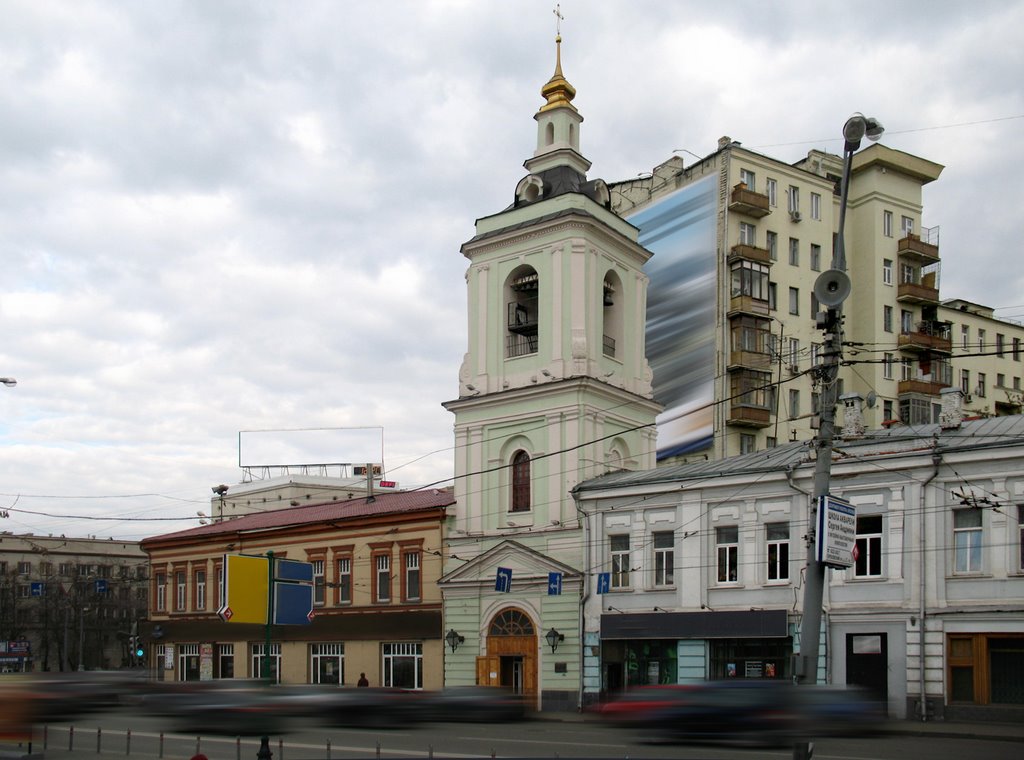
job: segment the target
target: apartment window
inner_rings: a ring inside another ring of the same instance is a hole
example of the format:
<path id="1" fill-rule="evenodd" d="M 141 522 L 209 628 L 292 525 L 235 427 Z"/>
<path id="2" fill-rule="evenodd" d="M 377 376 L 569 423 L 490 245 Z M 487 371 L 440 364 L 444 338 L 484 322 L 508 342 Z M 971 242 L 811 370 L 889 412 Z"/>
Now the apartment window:
<path id="1" fill-rule="evenodd" d="M 49 562 L 41 562 L 39 568 L 39 572 L 42 577 L 46 578 L 52 576 L 53 572 L 53 563 Z"/>
<path id="2" fill-rule="evenodd" d="M 511 472 L 511 512 L 524 512 L 531 510 L 530 477 L 531 461 L 529 455 L 524 451 L 520 450 L 513 454 Z"/>
<path id="3" fill-rule="evenodd" d="M 986 330 L 979 328 L 978 331 L 978 351 L 984 352 L 986 348 Z"/>
<path id="4" fill-rule="evenodd" d="M 31 563 L 26 561 L 21 561 L 17 563 L 17 574 L 21 576 L 28 576 L 31 571 Z"/>
<path id="5" fill-rule="evenodd" d="M 31 594 L 31 589 L 29 584 L 17 584 L 17 594 L 18 598 L 30 598 Z"/>
<path id="6" fill-rule="evenodd" d="M 962 369 L 960 375 L 960 388 L 964 395 L 970 395 L 971 390 L 970 383 L 970 371 L 966 369 Z"/>
<path id="7" fill-rule="evenodd" d="M 1021 360 L 1021 339 L 1016 337 L 1012 339 L 1012 348 L 1013 358 L 1016 362 Z"/>
<path id="8" fill-rule="evenodd" d="M 176 594 L 175 605 L 175 610 L 180 611 L 186 610 L 187 594 L 187 578 L 185 570 L 179 570 L 174 572 Z"/>
<path id="9" fill-rule="evenodd" d="M 882 547 L 882 515 L 866 515 L 857 517 L 856 532 L 856 542 L 857 556 L 854 566 L 854 577 L 880 577 L 882 573 L 881 551 Z"/>
<path id="10" fill-rule="evenodd" d="M 654 585 L 661 587 L 674 585 L 674 531 L 661 531 L 653 534 L 654 567 L 655 571 Z"/>
<path id="11" fill-rule="evenodd" d="M 716 527 L 717 571 L 717 577 L 718 583 L 736 583 L 738 579 L 737 567 L 738 559 L 738 527 L 734 526 Z"/>
<path id="12" fill-rule="evenodd" d="M 813 271 L 821 271 L 821 246 L 818 244 L 811 244 L 810 249 L 810 266 Z"/>
<path id="13" fill-rule="evenodd" d="M 195 598 L 195 611 L 206 611 L 206 570 L 196 570 L 194 574 Z"/>
<path id="14" fill-rule="evenodd" d="M 789 240 L 789 264 L 793 266 L 799 266 L 799 239 L 790 237 Z"/>
<path id="15" fill-rule="evenodd" d="M 904 236 L 907 236 L 914 233 L 914 221 L 911 217 L 903 216 L 901 218 L 901 230 Z"/>
<path id="16" fill-rule="evenodd" d="M 418 550 L 404 553 L 404 588 L 406 601 L 417 601 L 421 599 L 421 555 Z"/>
<path id="17" fill-rule="evenodd" d="M 625 588 L 629 587 L 630 562 L 629 539 L 628 535 L 620 534 L 609 536 L 611 568 L 610 584 L 612 588 Z"/>
<path id="18" fill-rule="evenodd" d="M 766 231 L 766 246 L 769 253 L 770 260 L 774 261 L 778 261 L 778 237 L 777 233 L 770 231 Z"/>
<path id="19" fill-rule="evenodd" d="M 351 604 L 352 600 L 352 561 L 351 557 L 342 557 L 337 559 L 338 585 L 338 604 Z"/>
<path id="20" fill-rule="evenodd" d="M 773 436 L 768 436 L 766 439 L 766 448 L 771 449 L 777 447 L 777 438 Z"/>
<path id="21" fill-rule="evenodd" d="M 996 388 L 1006 388 L 1005 379 L 1005 374 L 1001 373 L 997 373 L 996 380 Z"/>
<path id="22" fill-rule="evenodd" d="M 969 350 L 969 326 L 965 325 L 961 325 L 961 343 L 964 350 Z"/>
<path id="23" fill-rule="evenodd" d="M 891 333 L 893 330 L 893 320 L 894 310 L 892 306 L 884 305 L 883 308 L 883 330 Z"/>
<path id="24" fill-rule="evenodd" d="M 813 192 L 810 195 L 810 209 L 811 219 L 816 220 L 821 220 L 821 194 Z"/>
<path id="25" fill-rule="evenodd" d="M 773 282 L 768 282 L 768 306 L 770 311 L 774 311 L 778 309 L 777 302 L 777 284 Z"/>
<path id="26" fill-rule="evenodd" d="M 913 312 L 908 310 L 901 310 L 901 331 L 905 334 L 914 333 L 914 329 Z"/>
<path id="27" fill-rule="evenodd" d="M 810 347 L 810 362 L 812 367 L 819 365 L 822 359 L 822 344 L 816 343 L 812 343 Z"/>
<path id="28" fill-rule="evenodd" d="M 756 244 L 756 227 L 752 224 L 744 222 L 740 222 L 739 227 L 739 244 L 753 246 Z"/>
<path id="29" fill-rule="evenodd" d="M 771 178 L 767 178 L 766 183 L 766 194 L 769 200 L 769 204 L 772 208 L 777 206 L 777 181 Z"/>
<path id="30" fill-rule="evenodd" d="M 786 363 L 794 367 L 799 367 L 800 349 L 799 338 L 787 338 Z"/>
<path id="31" fill-rule="evenodd" d="M 166 611 L 167 578 L 165 573 L 157 573 L 155 576 L 155 609 L 159 611 Z"/>
<path id="32" fill-rule="evenodd" d="M 767 581 L 787 581 L 789 577 L 789 523 L 772 523 L 766 525 L 767 557 Z"/>
<path id="33" fill-rule="evenodd" d="M 217 583 L 216 590 L 215 609 L 219 609 L 223 605 L 225 600 L 224 591 L 224 571 L 221 563 L 216 563 L 214 569 Z"/>
<path id="34" fill-rule="evenodd" d="M 58 573 L 60 576 L 67 577 L 73 574 L 72 564 L 68 563 L 58 563 Z M 6 562 L 0 562 L 0 573 L 6 573 Z"/>
<path id="35" fill-rule="evenodd" d="M 883 259 L 883 279 L 882 277 L 883 284 L 891 286 L 893 283 L 893 261 L 889 259 Z"/>
<path id="36" fill-rule="evenodd" d="M 740 182 L 744 183 L 750 191 L 756 191 L 755 176 L 754 172 L 747 169 L 740 169 Z"/>
<path id="37" fill-rule="evenodd" d="M 740 433 L 740 454 L 748 454 L 756 451 L 756 437 L 754 434 L 746 433 Z"/>
<path id="38" fill-rule="evenodd" d="M 986 382 L 986 373 L 978 372 L 978 382 L 976 390 L 978 396 L 982 398 L 986 397 L 986 389 L 987 391 Z"/>
<path id="39" fill-rule="evenodd" d="M 799 212 L 800 208 L 799 197 L 799 188 L 796 186 L 790 186 L 788 192 L 788 210 L 790 213 Z"/>
<path id="40" fill-rule="evenodd" d="M 767 301 L 769 296 L 768 290 L 769 280 L 769 269 L 768 265 L 747 261 L 740 261 L 733 264 L 730 271 L 730 293 L 731 297 L 742 296 L 747 296 L 760 301 Z"/>
<path id="41" fill-rule="evenodd" d="M 914 375 L 912 361 L 906 358 L 901 361 L 901 375 L 900 380 L 905 381 L 913 379 Z"/>
<path id="42" fill-rule="evenodd" d="M 311 681 L 315 684 L 321 684 L 340 685 L 344 684 L 344 643 L 330 643 L 310 644 Z"/>
<path id="43" fill-rule="evenodd" d="M 389 554 L 377 554 L 374 558 L 375 575 L 374 578 L 374 593 L 375 597 L 374 601 L 383 603 L 390 601 L 391 580 L 390 567 L 391 558 Z"/>
<path id="44" fill-rule="evenodd" d="M 893 414 L 893 400 L 884 400 L 883 403 L 883 416 L 885 421 L 889 421 L 894 419 Z"/>
<path id="45" fill-rule="evenodd" d="M 1021 391 L 1021 378 L 1018 376 L 1013 376 L 1013 391 Z"/>
<path id="46" fill-rule="evenodd" d="M 996 336 L 995 350 L 998 357 L 1003 357 L 1005 350 L 1005 337 L 1002 333 L 997 333 Z"/>
<path id="47" fill-rule="evenodd" d="M 883 378 L 890 380 L 894 379 L 893 369 L 894 355 L 891 353 L 885 353 L 883 357 Z"/>
<path id="48" fill-rule="evenodd" d="M 893 234 L 893 212 L 887 210 L 883 212 L 883 236 L 892 238 Z"/>
<path id="49" fill-rule="evenodd" d="M 382 662 L 382 685 L 387 688 L 416 689 L 423 689 L 423 666 L 422 643 L 401 642 L 399 643 L 385 643 L 381 644 Z"/>
<path id="50" fill-rule="evenodd" d="M 789 287 L 789 313 L 793 315 L 799 315 L 799 289 L 795 287 Z"/>
<path id="51" fill-rule="evenodd" d="M 281 643 L 271 643 L 269 651 L 269 663 L 265 662 L 265 643 L 253 643 L 250 648 L 251 656 L 251 672 L 253 678 L 268 678 L 274 683 L 280 683 Z M 269 664 L 269 673 L 266 672 L 266 664 Z"/>
<path id="52" fill-rule="evenodd" d="M 916 283 L 918 279 L 918 272 L 917 268 L 909 264 L 903 263 L 899 266 L 901 271 L 900 278 L 900 284 L 912 283 Z"/>
<path id="53" fill-rule="evenodd" d="M 800 416 L 800 391 L 796 389 L 789 389 L 789 419 L 795 419 Z"/>
<path id="54" fill-rule="evenodd" d="M 319 559 L 311 561 L 313 577 L 313 604 L 317 606 L 323 606 L 325 602 L 325 563 L 323 559 Z"/>
<path id="55" fill-rule="evenodd" d="M 982 512 L 979 508 L 955 509 L 953 514 L 954 532 L 954 548 L 955 560 L 954 569 L 956 573 L 976 573 L 981 571 Z"/>

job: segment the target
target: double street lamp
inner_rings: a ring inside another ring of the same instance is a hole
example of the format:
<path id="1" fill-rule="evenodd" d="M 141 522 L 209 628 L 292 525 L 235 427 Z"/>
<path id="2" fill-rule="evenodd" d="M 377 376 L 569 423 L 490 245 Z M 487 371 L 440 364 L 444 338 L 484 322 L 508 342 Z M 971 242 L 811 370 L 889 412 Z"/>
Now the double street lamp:
<path id="1" fill-rule="evenodd" d="M 0 384 L 9 387 L 13 387 L 17 385 L 17 379 L 10 377 L 0 377 Z"/>

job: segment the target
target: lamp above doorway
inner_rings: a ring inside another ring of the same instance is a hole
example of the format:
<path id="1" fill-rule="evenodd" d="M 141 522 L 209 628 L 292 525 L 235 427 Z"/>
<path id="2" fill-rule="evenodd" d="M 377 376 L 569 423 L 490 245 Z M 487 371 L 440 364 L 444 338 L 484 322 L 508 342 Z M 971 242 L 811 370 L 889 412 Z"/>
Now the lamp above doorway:
<path id="1" fill-rule="evenodd" d="M 546 634 L 545 639 L 548 644 L 551 648 L 552 654 L 556 651 L 558 644 L 564 641 L 564 635 L 552 627 Z"/>
<path id="2" fill-rule="evenodd" d="M 450 629 L 445 636 L 445 640 L 453 653 L 457 650 L 458 646 L 464 643 L 465 637 L 459 634 L 454 629 Z"/>

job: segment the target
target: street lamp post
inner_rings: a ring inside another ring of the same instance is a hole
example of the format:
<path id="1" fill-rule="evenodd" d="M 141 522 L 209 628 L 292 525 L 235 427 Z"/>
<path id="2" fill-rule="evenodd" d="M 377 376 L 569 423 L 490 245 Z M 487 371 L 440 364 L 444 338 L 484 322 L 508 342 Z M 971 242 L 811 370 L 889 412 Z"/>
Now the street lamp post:
<path id="1" fill-rule="evenodd" d="M 844 231 L 853 156 L 865 136 L 874 141 L 880 138 L 884 130 L 879 120 L 854 113 L 843 126 L 844 150 L 837 235 L 831 270 L 819 276 L 814 289 L 820 303 L 827 308 L 816 320 L 824 333 L 823 358 L 819 373 L 822 386 L 818 434 L 815 441 L 816 457 L 812 499 L 809 509 L 807 541 L 807 563 L 800 632 L 800 666 L 797 670 L 797 681 L 803 685 L 816 684 L 825 565 L 817 560 L 815 533 L 819 498 L 829 495 L 832 451 L 835 427 L 835 408 L 838 401 L 838 371 L 842 353 L 842 303 L 850 293 L 850 281 L 845 273 L 846 265 Z M 804 740 L 794 745 L 794 760 L 810 760 L 814 746 Z"/>

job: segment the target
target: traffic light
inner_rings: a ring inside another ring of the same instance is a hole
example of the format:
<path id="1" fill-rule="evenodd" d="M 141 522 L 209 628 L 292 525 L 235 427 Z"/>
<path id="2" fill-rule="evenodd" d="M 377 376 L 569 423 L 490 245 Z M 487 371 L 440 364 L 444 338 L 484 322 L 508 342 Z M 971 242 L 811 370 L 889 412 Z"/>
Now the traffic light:
<path id="1" fill-rule="evenodd" d="M 129 650 L 135 658 L 143 658 L 145 654 L 145 650 L 141 636 L 131 635 L 128 639 L 128 646 Z"/>
<path id="2" fill-rule="evenodd" d="M 145 649 L 141 641 L 142 640 L 138 640 L 134 646 L 134 653 L 136 658 L 140 659 L 144 658 L 145 654 Z"/>

